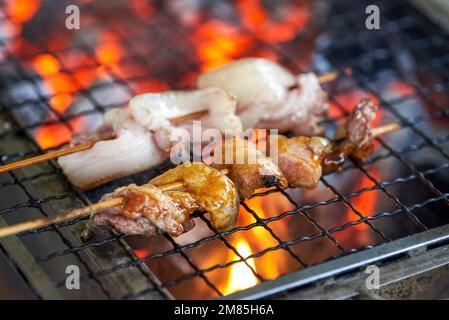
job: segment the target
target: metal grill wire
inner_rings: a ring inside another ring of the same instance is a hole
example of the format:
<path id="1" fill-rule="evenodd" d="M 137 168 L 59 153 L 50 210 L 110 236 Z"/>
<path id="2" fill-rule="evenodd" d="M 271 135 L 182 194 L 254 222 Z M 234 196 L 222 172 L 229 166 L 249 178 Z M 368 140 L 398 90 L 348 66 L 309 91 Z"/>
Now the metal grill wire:
<path id="1" fill-rule="evenodd" d="M 300 205 L 285 190 L 275 189 L 253 195 L 253 197 L 263 197 L 273 193 L 282 193 L 296 208 L 268 218 L 262 218 L 243 200 L 241 204 L 256 222 L 219 233 L 201 213 L 197 215 L 214 234 L 187 245 L 179 245 L 167 234 L 163 235 L 171 245 L 171 249 L 141 258 L 130 255 L 129 261 L 101 271 L 92 270 L 81 254 L 84 250 L 123 240 L 126 236 L 111 234 L 109 238 L 98 241 L 92 241 L 79 245 L 74 245 L 59 231 L 63 227 L 80 223 L 87 219 L 79 219 L 66 223 L 20 234 L 20 238 L 54 231 L 68 248 L 35 258 L 40 263 L 72 254 L 86 267 L 87 273 L 82 276 L 81 281 L 94 280 L 108 298 L 126 299 L 139 297 L 147 292 L 169 288 L 189 279 L 201 278 L 217 297 L 223 295 L 208 275 L 213 271 L 226 268 L 243 261 L 259 281 L 266 281 L 247 261 L 252 258 L 256 259 L 273 251 L 284 250 L 295 260 L 299 268 L 309 267 L 307 262 L 290 248 L 295 245 L 321 238 L 330 240 L 342 255 L 366 248 L 345 248 L 333 234 L 365 223 L 379 237 L 379 243 L 392 241 L 374 222 L 399 215 L 405 215 L 421 230 L 429 229 L 413 212 L 432 203 L 449 203 L 447 190 L 439 190 L 428 177 L 440 173 L 449 168 L 449 155 L 443 144 L 449 142 L 449 134 L 432 138 L 419 128 L 420 123 L 438 118 L 448 119 L 448 107 L 437 105 L 431 98 L 432 91 L 442 87 L 447 89 L 449 54 L 437 54 L 449 44 L 446 35 L 427 24 L 426 20 L 400 1 L 382 2 L 382 22 L 385 27 L 375 33 L 374 38 L 397 37 L 403 42 L 407 49 L 418 55 L 424 63 L 421 67 L 441 76 L 444 82 L 438 83 L 432 88 L 422 88 L 414 81 L 398 72 L 395 76 L 415 90 L 412 94 L 392 100 L 385 100 L 372 84 L 373 70 L 369 67 L 372 63 L 393 57 L 389 47 L 383 49 L 384 55 L 379 55 L 370 38 L 358 42 L 364 51 L 352 59 L 338 60 L 333 64 L 343 75 L 349 66 L 352 70 L 351 79 L 355 85 L 378 99 L 382 109 L 392 114 L 404 130 L 409 129 L 420 138 L 416 143 L 401 148 L 391 145 L 381 138 L 376 140 L 384 153 L 377 153 L 363 165 L 353 162 L 346 164 L 343 171 L 358 170 L 371 181 L 373 185 L 347 194 L 342 194 L 326 175 L 320 181 L 335 195 L 328 200 Z M 44 152 L 29 134 L 35 129 L 46 125 L 63 123 L 70 132 L 74 132 L 71 119 L 101 114 L 106 110 L 123 104 L 104 105 L 98 101 L 92 93 L 96 85 L 80 90 L 79 94 L 91 104 L 94 108 L 72 115 L 60 114 L 51 108 L 49 101 L 52 97 L 42 93 L 38 84 L 38 77 L 29 74 L 21 61 L 24 57 L 15 57 L 9 52 L 8 59 L 0 62 L 5 67 L 12 68 L 18 77 L 6 85 L 12 87 L 15 81 L 25 81 L 35 90 L 36 100 L 2 103 L 2 111 L 11 112 L 30 104 L 39 104 L 45 106 L 54 119 L 35 122 L 6 132 L 0 136 L 0 143 L 12 135 L 27 135 L 37 151 L 2 155 L 1 162 L 6 163 Z M 156 283 L 148 277 L 148 288 L 139 292 L 132 292 L 122 297 L 112 297 L 103 284 L 102 279 L 105 275 L 170 256 L 178 253 L 194 271 L 162 283 Z M 0 189 L 13 185 L 20 187 L 28 197 L 28 201 L 0 211 L 1 215 L 23 208 L 35 208 L 45 215 L 42 205 L 50 201 L 72 197 L 87 203 L 85 197 L 67 183 L 70 193 L 43 198 L 36 198 L 28 191 L 24 184 L 43 175 L 61 175 L 60 169 L 51 162 L 51 172 L 21 179 L 12 171 L 9 180 L 0 184 Z M 244 258 L 227 239 L 229 235 L 255 227 L 263 227 L 278 244 Z M 205 269 L 199 268 L 189 255 L 189 250 L 216 239 L 220 241 L 239 258 L 225 263 L 218 263 Z M 359 218 L 353 221 L 330 228 L 323 227 L 310 213 L 310 209 L 342 202 Z M 271 228 L 270 224 L 290 216 L 302 216 L 318 230 L 313 234 L 285 241 Z M 397 209 L 368 216 L 364 215 L 351 203 L 351 199 L 371 191 L 382 192 Z M 329 29 L 336 28 L 359 29 L 357 17 L 363 4 L 354 7 L 354 1 L 332 1 L 336 13 L 328 22 Z M 367 166 L 392 157 L 411 170 L 411 174 L 388 181 L 380 181 L 367 170 Z M 405 204 L 390 191 L 388 187 L 414 181 L 420 181 L 433 196 L 417 203 Z M 111 30 L 128 49 L 126 60 L 151 73 L 148 57 L 140 53 L 137 44 L 141 41 L 150 41 L 145 37 L 124 34 L 123 30 Z M 414 166 L 405 155 L 428 148 L 442 156 L 446 160 L 441 165 L 422 171 Z M 417 96 L 434 108 L 435 112 L 412 118 L 406 118 L 397 108 L 397 104 Z M 30 55 L 48 52 L 58 59 L 64 71 L 76 81 L 72 69 L 66 67 L 57 54 L 59 50 L 81 50 L 100 66 L 92 46 L 76 44 L 66 48 L 53 49 L 42 43 Z M 274 52 L 283 64 L 295 71 L 302 71 L 296 60 L 285 47 L 254 38 L 258 47 Z M 121 24 L 146 30 L 158 24 L 174 24 L 173 20 L 162 12 L 158 13 L 156 23 L 133 19 L 133 14 L 124 7 Z M 105 71 L 111 78 L 111 85 L 121 85 L 131 97 L 136 93 L 130 84 L 134 81 L 154 80 L 147 76 L 125 77 L 114 70 L 106 67 Z M 193 62 L 184 63 L 182 58 L 174 56 L 164 56 L 178 73 L 197 71 L 199 66 Z M 341 91 L 333 94 L 330 99 L 341 112 L 340 117 L 329 119 L 329 123 L 343 119 L 348 113 L 348 106 L 342 105 L 336 95 L 345 93 Z M 352 45 L 358 35 L 348 31 L 347 38 L 340 39 L 338 46 L 343 49 Z M 405 38 L 413 27 L 425 28 L 428 33 L 414 39 Z M 96 18 L 95 23 L 103 23 L 103 14 L 90 6 L 90 13 Z M 189 38 L 190 34 L 181 27 L 175 25 L 170 32 L 179 32 L 179 36 Z M 9 50 L 7 43 L 15 39 L 1 39 L 0 47 L 3 52 Z M 183 87 L 180 83 L 172 82 L 169 76 L 163 79 L 169 87 Z M 54 285 L 59 288 L 64 285 L 64 279 Z M 250 35 L 251 31 L 238 27 Z M 55 28 L 54 33 L 64 32 Z M 9 20 L 6 15 L 0 19 Z M 172 54 L 167 50 L 166 55 Z"/>

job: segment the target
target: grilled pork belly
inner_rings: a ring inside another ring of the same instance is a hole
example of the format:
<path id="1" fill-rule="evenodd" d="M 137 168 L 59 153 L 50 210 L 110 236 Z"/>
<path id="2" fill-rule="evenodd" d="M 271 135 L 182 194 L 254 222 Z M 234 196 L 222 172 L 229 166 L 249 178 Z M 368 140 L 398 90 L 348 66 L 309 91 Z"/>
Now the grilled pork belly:
<path id="1" fill-rule="evenodd" d="M 207 89 L 186 91 L 169 91 L 161 93 L 150 93 L 138 95 L 130 100 L 130 109 L 136 121 L 147 129 L 156 133 L 156 141 L 161 148 L 171 148 L 176 141 L 171 141 L 170 136 L 177 127 L 182 127 L 191 132 L 192 128 L 192 120 L 187 121 L 174 125 L 170 123 L 169 119 L 183 116 L 207 110 L 207 114 L 200 116 L 194 120 L 200 121 L 202 130 L 212 128 L 220 130 L 222 132 L 227 129 L 232 129 L 238 131 L 242 129 L 241 121 L 236 115 L 236 99 L 221 88 L 207 88 Z"/>
<path id="2" fill-rule="evenodd" d="M 99 141 L 90 149 L 58 158 L 58 163 L 61 167 L 64 173 L 73 184 L 82 189 L 87 189 L 92 188 L 114 179 L 139 172 L 160 164 L 168 157 L 168 153 L 158 148 L 153 138 L 153 134 L 135 122 L 129 113 L 121 109 L 114 109 L 105 114 L 104 119 L 104 127 L 98 131 L 103 133 L 105 128 L 109 128 L 116 136 L 114 139 Z M 89 134 L 84 136 L 78 136 L 73 143 L 85 142 L 89 139 L 96 139 L 96 135 Z"/>
<path id="3" fill-rule="evenodd" d="M 311 73 L 300 75 L 296 77 L 284 68 L 272 61 L 259 58 L 246 58 L 231 62 L 217 69 L 203 74 L 199 76 L 197 84 L 199 88 L 220 87 L 235 95 L 238 101 L 237 113 L 241 120 L 244 129 L 251 128 L 265 128 L 278 129 L 282 131 L 292 131 L 296 134 L 306 135 L 310 136 L 321 133 L 318 123 L 326 113 L 328 108 L 326 101 L 328 96 L 322 89 L 316 76 Z"/>

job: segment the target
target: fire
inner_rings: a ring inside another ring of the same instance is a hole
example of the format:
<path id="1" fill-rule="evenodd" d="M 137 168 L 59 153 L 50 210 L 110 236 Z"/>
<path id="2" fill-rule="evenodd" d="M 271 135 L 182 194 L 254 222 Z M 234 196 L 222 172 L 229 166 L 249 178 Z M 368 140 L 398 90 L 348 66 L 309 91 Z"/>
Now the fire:
<path id="1" fill-rule="evenodd" d="M 107 67 L 115 71 L 118 70 L 117 64 L 122 56 L 122 48 L 110 33 L 105 32 L 100 37 L 99 44 L 95 51 L 96 57 L 101 65 L 99 68 L 92 67 L 75 69 L 70 75 L 64 72 L 60 62 L 65 60 L 76 60 L 83 64 L 84 61 L 87 66 L 90 59 L 87 56 L 79 57 L 70 56 L 70 53 L 59 59 L 50 54 L 40 54 L 31 61 L 31 67 L 43 78 L 43 83 L 49 94 L 49 104 L 57 113 L 62 114 L 67 110 L 73 101 L 75 95 L 79 90 L 92 84 L 97 79 L 104 77 L 105 72 L 104 68 Z M 40 127 L 36 131 L 36 139 L 40 146 L 44 149 L 57 146 L 70 140 L 72 135 L 70 131 L 64 124 L 58 124 Z M 83 129 L 84 120 L 80 118 L 71 121 L 71 125 L 75 130 L 79 130 Z"/>
<path id="2" fill-rule="evenodd" d="M 247 265 L 243 262 L 238 262 L 231 266 L 230 271 L 229 277 L 229 281 L 226 287 L 222 292 L 227 295 L 232 293 L 238 291 L 257 285 L 258 281 L 256 277 Z M 243 240 L 238 240 L 235 246 L 236 249 L 239 253 L 245 259 L 252 254 L 251 249 L 247 242 Z M 253 259 L 247 259 L 247 263 L 257 272 L 255 263 Z M 234 259 L 239 259 L 239 257 L 234 254 Z"/>
<path id="3" fill-rule="evenodd" d="M 72 94 L 76 92 L 79 89 L 74 80 L 74 79 L 65 73 L 61 72 L 61 66 L 59 60 L 51 54 L 41 54 L 34 59 L 31 64 L 33 68 L 43 79 L 44 86 L 45 86 L 51 96 L 49 103 L 53 110 L 61 114 L 68 108 L 72 101 Z M 63 124 L 54 124 L 40 127 L 36 130 L 36 140 L 43 149 L 54 147 L 64 143 L 71 139 L 71 131 Z M 78 127 L 81 120 L 78 120 L 73 123 Z"/>
<path id="4" fill-rule="evenodd" d="M 110 65 L 115 63 L 120 59 L 122 51 L 121 47 L 116 43 L 112 42 L 110 43 L 104 43 L 99 45 L 96 50 L 96 54 L 97 58 L 102 65 Z"/>
<path id="5" fill-rule="evenodd" d="M 62 113 L 69 107 L 73 100 L 72 96 L 69 94 L 60 94 L 52 97 L 49 102 L 53 109 L 58 112 Z"/>
<path id="6" fill-rule="evenodd" d="M 352 203 L 355 208 L 364 216 L 368 216 L 372 214 L 376 208 L 376 204 L 377 200 L 376 191 L 365 191 L 359 197 L 353 198 Z M 357 186 L 356 191 L 364 188 L 371 187 L 375 184 L 370 180 L 368 176 L 364 175 L 363 176 Z M 355 226 L 355 229 L 360 230 L 365 230 L 369 227 L 366 223 L 362 223 Z M 348 211 L 351 221 L 358 220 L 360 217 L 350 210 Z M 376 170 L 372 169 L 368 171 L 374 179 L 378 180 L 378 175 Z"/>
<path id="7" fill-rule="evenodd" d="M 7 1 L 5 9 L 6 12 L 10 17 L 13 22 L 18 24 L 26 22 L 32 18 L 39 8 L 41 3 L 40 0 L 10 0 L 12 1 Z"/>
<path id="8" fill-rule="evenodd" d="M 42 54 L 38 56 L 33 60 L 33 66 L 36 71 L 44 77 L 47 77 L 52 76 L 58 73 L 60 69 L 60 64 L 56 58 L 53 55 L 49 54 Z"/>
<path id="9" fill-rule="evenodd" d="M 71 136 L 71 132 L 65 125 L 61 124 L 51 124 L 53 125 L 48 125 L 40 127 L 36 132 L 36 139 L 42 149 L 46 149 L 58 146 L 70 140 Z"/>
<path id="10" fill-rule="evenodd" d="M 270 19 L 270 15 L 264 7 L 260 0 L 239 0 L 237 3 L 237 8 L 241 16 L 242 24 L 264 41 L 271 42 L 282 42 L 290 40 L 297 34 L 302 31 L 309 21 L 309 11 L 303 6 L 296 6 L 290 5 L 284 8 L 282 13 L 283 19 L 279 19 L 279 21 L 274 21 Z"/>
<path id="11" fill-rule="evenodd" d="M 222 65 L 242 54 L 248 46 L 250 38 L 244 34 L 234 26 L 225 22 L 218 20 L 211 20 L 200 25 L 195 33 L 194 38 L 197 44 L 197 54 L 202 64 L 201 71 L 207 71 L 213 69 Z"/>
<path id="12" fill-rule="evenodd" d="M 150 19 L 154 12 L 154 9 L 151 3 L 146 1 L 136 0 L 131 0 L 131 5 L 136 15 L 144 21 Z"/>

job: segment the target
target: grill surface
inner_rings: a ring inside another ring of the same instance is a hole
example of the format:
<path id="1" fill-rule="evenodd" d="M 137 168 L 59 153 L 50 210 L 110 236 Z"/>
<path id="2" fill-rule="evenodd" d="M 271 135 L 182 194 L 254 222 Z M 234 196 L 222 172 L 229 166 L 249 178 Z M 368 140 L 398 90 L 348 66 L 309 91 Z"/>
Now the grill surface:
<path id="1" fill-rule="evenodd" d="M 203 297 L 224 296 L 217 282 L 233 266 L 242 261 L 261 284 L 231 296 L 260 298 L 405 252 L 418 246 L 441 243 L 448 238 L 449 146 L 447 86 L 449 78 L 448 36 L 404 1 L 377 1 L 382 13 L 381 30 L 366 31 L 364 9 L 368 2 L 340 1 L 318 2 L 308 7 L 313 18 L 303 31 L 288 41 L 274 41 L 250 28 L 237 17 L 234 2 L 212 2 L 188 23 L 173 15 L 173 9 L 154 2 L 150 19 L 138 18 L 132 8 L 114 0 L 115 9 L 88 4 L 81 7 L 82 33 L 108 31 L 107 36 L 82 37 L 74 31 L 68 41 L 56 41 L 71 32 L 47 22 L 55 1 L 44 1 L 41 11 L 17 34 L 5 27 L 0 39 L 1 162 L 7 163 L 65 145 L 72 133 L 97 125 L 104 110 L 125 105 L 130 97 L 140 92 L 192 87 L 201 68 L 216 60 L 258 55 L 276 58 L 294 72 L 339 70 L 342 76 L 336 83 L 326 85 L 332 104 L 331 117 L 323 124 L 331 127 L 344 120 L 359 97 L 371 97 L 381 105 L 383 123 L 395 121 L 401 124 L 401 130 L 377 141 L 376 153 L 364 164 L 348 162 L 342 172 L 323 177 L 318 193 L 274 189 L 256 194 L 253 198 L 285 197 L 293 209 L 270 212 L 262 217 L 245 199 L 240 205 L 253 222 L 239 225 L 229 231 L 218 233 L 201 213 L 196 222 L 211 230 L 203 237 L 182 243 L 166 234 L 150 242 L 106 232 L 83 244 L 79 237 L 86 218 L 22 234 L 15 238 L 0 240 L 2 252 L 22 279 L 30 297 L 45 298 L 51 297 L 144 298 L 191 298 L 192 292 L 186 289 L 201 282 Z M 166 169 L 168 165 L 115 182 L 84 194 L 70 185 L 54 162 L 0 175 L 0 225 L 63 212 L 86 204 L 118 186 L 133 182 L 142 183 Z M 50 54 L 61 67 L 58 77 L 66 86 L 59 92 L 49 92 L 39 75 L 29 67 L 34 58 L 43 54 Z M 242 255 L 231 241 L 233 235 L 255 230 L 263 230 L 263 235 L 270 238 L 273 244 L 246 256 Z M 276 258 L 279 251 L 291 266 L 287 276 L 267 283 L 268 276 L 259 273 L 251 261 L 268 257 Z M 81 291 L 65 290 L 65 267 L 70 263 L 81 267 Z M 104 64 L 111 57 L 98 55 L 98 46 L 113 46 L 118 43 L 127 50 L 115 64 Z M 63 113 L 55 109 L 55 96 L 61 98 L 68 92 L 77 103 Z M 197 54 L 198 48 L 221 36 L 234 42 L 219 41 L 213 46 L 215 59 Z M 197 256 L 218 245 L 223 254 L 206 266 Z M 360 201 L 367 201 L 373 194 L 381 205 L 369 212 L 359 209 Z M 294 234 L 286 235 L 280 222 L 307 226 Z M 161 266 L 182 264 L 182 270 L 166 274 Z M 89 74 L 99 72 L 99 67 L 103 76 L 101 81 L 88 82 Z M 328 220 L 329 215 L 342 215 L 349 211 L 351 219 Z M 0 25 L 9 26 L 12 18 L 5 13 L 0 19 Z M 212 26 L 224 22 L 232 23 L 233 28 L 221 27 L 219 33 Z M 195 18 L 212 27 L 199 32 Z M 362 234 L 369 240 L 350 241 L 353 236 Z M 45 132 L 54 133 L 50 142 L 42 138 Z M 324 24 L 321 17 L 325 12 L 329 13 Z M 237 49 L 236 42 L 243 44 L 244 50 Z M 235 259 L 226 259 L 232 253 Z"/>

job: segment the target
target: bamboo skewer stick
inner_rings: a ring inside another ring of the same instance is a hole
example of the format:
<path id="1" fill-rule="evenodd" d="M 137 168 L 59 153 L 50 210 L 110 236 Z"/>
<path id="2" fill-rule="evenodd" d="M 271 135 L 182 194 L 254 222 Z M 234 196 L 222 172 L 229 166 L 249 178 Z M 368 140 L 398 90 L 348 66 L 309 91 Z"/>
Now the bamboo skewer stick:
<path id="1" fill-rule="evenodd" d="M 123 200 L 122 198 L 116 198 L 108 201 L 99 202 L 86 207 L 74 210 L 64 214 L 54 216 L 35 219 L 21 223 L 6 227 L 0 228 L 0 238 L 8 236 L 22 232 L 30 230 L 35 229 L 46 227 L 50 225 L 67 221 L 88 215 L 92 213 L 98 212 L 105 209 L 121 205 Z"/>
<path id="2" fill-rule="evenodd" d="M 400 125 L 397 123 L 391 123 L 378 127 L 372 129 L 372 134 L 373 138 L 377 137 L 386 133 L 392 132 L 400 129 Z"/>
<path id="3" fill-rule="evenodd" d="M 0 166 L 0 173 L 8 172 L 12 170 L 17 169 L 38 163 L 54 159 L 59 157 L 90 149 L 94 144 L 100 141 L 105 141 L 103 140 L 97 140 L 86 143 L 53 151 L 34 157 L 22 160 L 4 165 Z M 395 131 L 400 129 L 400 125 L 396 123 L 391 123 L 373 129 L 373 138 L 389 132 Z M 198 114 L 198 112 L 194 114 Z"/>
<path id="4" fill-rule="evenodd" d="M 60 157 L 66 155 L 82 151 L 92 148 L 94 144 L 100 141 L 109 140 L 107 139 L 100 139 L 102 140 L 97 140 L 81 144 L 74 146 L 61 149 L 53 151 L 40 155 L 26 159 L 14 162 L 4 165 L 0 166 L 0 173 L 2 173 L 28 166 L 34 164 L 46 161 Z"/>
<path id="5" fill-rule="evenodd" d="M 58 150 L 49 152 L 41 155 L 18 161 L 4 165 L 0 166 L 0 173 L 8 172 L 12 170 L 18 169 L 24 167 L 42 162 L 47 161 L 63 156 L 86 150 L 92 148 L 94 144 L 98 142 L 107 139 L 103 139 L 85 143 L 70 147 L 68 147 Z M 170 119 L 171 124 L 178 124 L 190 120 L 197 119 L 207 114 L 208 110 L 204 110 L 177 117 Z M 319 81 L 321 83 L 329 82 L 334 80 L 339 76 L 338 71 L 330 71 L 332 72 L 325 73 L 317 77 Z M 110 137 L 110 139 L 114 137 Z"/>
<path id="6" fill-rule="evenodd" d="M 318 76 L 317 77 L 320 84 L 321 82 L 321 84 L 333 81 L 338 78 L 339 74 L 338 71 L 332 71 L 325 73 Z"/>
<path id="7" fill-rule="evenodd" d="M 120 197 L 109 200 L 96 203 L 83 208 L 73 210 L 66 213 L 54 216 L 35 219 L 10 226 L 0 228 L 0 238 L 26 231 L 46 227 L 50 225 L 64 222 L 90 215 L 109 208 L 121 206 L 123 202 L 123 198 Z M 183 182 L 174 182 L 169 184 L 158 186 L 163 191 L 175 190 L 183 186 Z M 223 175 L 227 173 L 227 170 L 222 170 Z"/>

